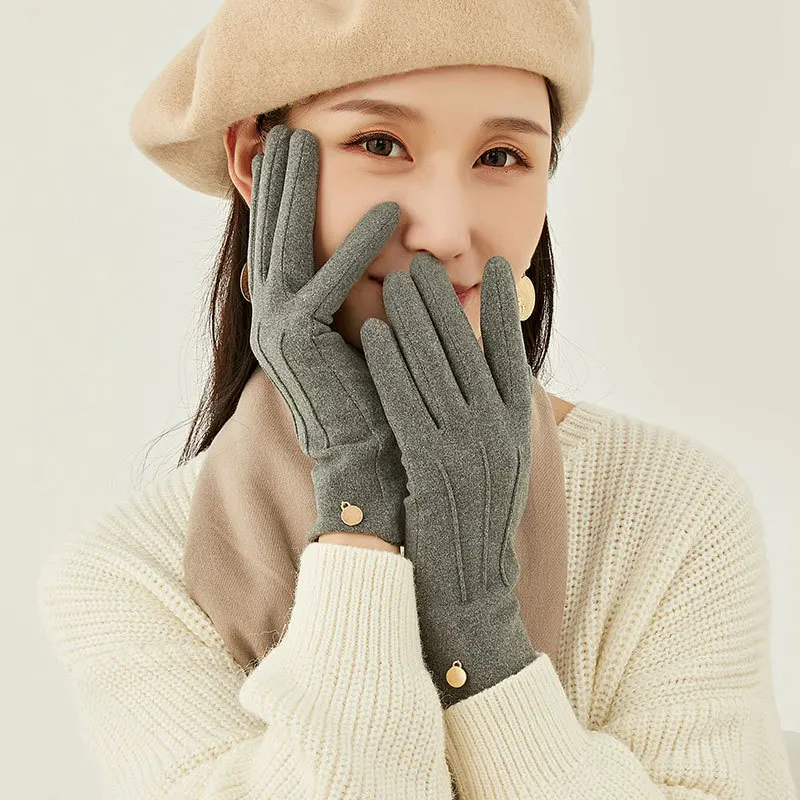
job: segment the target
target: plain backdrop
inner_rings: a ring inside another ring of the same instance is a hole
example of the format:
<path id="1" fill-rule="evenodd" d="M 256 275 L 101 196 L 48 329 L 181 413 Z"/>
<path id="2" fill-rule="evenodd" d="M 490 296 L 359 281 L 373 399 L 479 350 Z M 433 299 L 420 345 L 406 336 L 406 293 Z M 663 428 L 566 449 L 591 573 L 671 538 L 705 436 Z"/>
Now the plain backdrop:
<path id="1" fill-rule="evenodd" d="M 34 607 L 35 579 L 50 548 L 131 491 L 174 466 L 189 429 L 183 424 L 195 409 L 208 349 L 201 330 L 201 304 L 225 222 L 225 202 L 193 192 L 163 174 L 137 151 L 127 134 L 131 108 L 157 72 L 213 15 L 219 4 L 205 0 L 111 4 L 76 0 L 28 0 L 2 6 L 0 24 L 2 292 L 4 555 L 0 593 L 5 626 L 2 666 L 4 797 L 99 799 L 95 767 L 83 746 L 66 681 L 46 642 Z M 799 397 L 800 207 L 800 4 L 795 0 L 752 2 L 594 2 L 596 66 L 593 92 L 583 116 L 567 140 L 549 200 L 558 280 L 550 391 L 571 401 L 588 400 L 695 437 L 734 463 L 747 480 L 764 521 L 773 602 L 772 653 L 777 704 L 783 728 L 800 731 L 800 554 L 800 428 Z M 178 425 L 153 447 L 156 436 Z"/>

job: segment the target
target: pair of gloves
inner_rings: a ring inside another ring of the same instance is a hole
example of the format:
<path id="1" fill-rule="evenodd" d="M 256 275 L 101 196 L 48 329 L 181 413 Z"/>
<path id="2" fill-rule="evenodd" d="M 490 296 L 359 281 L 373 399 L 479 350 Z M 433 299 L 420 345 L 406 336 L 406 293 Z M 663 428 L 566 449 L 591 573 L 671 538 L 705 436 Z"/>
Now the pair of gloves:
<path id="1" fill-rule="evenodd" d="M 312 474 L 318 516 L 308 535 L 313 543 L 322 533 L 349 530 L 373 534 L 399 547 L 412 560 L 423 654 L 444 706 L 469 697 L 520 671 L 536 658 L 514 592 L 520 570 L 512 541 L 526 505 L 531 465 L 531 372 L 525 356 L 512 267 L 500 256 L 491 258 L 485 266 L 481 297 L 482 351 L 441 263 L 427 253 L 416 255 L 408 273 L 397 271 L 386 276 L 382 291 L 389 323 L 370 317 L 360 328 L 363 355 L 331 327 L 334 313 L 394 232 L 401 214 L 398 203 L 382 202 L 365 213 L 328 261 L 316 271 L 313 240 L 319 168 L 317 144 L 311 132 L 277 125 L 268 132 L 264 154 L 254 156 L 248 251 L 248 286 L 252 304 L 251 346 L 256 358 L 290 407 L 300 448 L 315 461 Z"/>

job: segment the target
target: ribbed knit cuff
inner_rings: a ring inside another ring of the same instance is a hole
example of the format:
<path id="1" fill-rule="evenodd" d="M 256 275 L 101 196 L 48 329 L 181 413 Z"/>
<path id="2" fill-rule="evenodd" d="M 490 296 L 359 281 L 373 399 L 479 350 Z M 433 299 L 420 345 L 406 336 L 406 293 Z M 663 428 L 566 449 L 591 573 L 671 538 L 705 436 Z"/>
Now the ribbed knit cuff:
<path id="1" fill-rule="evenodd" d="M 295 643 L 298 648 L 327 653 L 331 663 L 341 664 L 345 654 L 351 653 L 350 642 L 354 642 L 359 656 L 386 659 L 395 664 L 417 667 L 422 664 L 412 562 L 402 555 L 386 551 L 339 544 L 317 542 L 308 545 L 302 553 L 291 626 L 287 629 L 286 638 Z"/>
<path id="2" fill-rule="evenodd" d="M 302 552 L 291 618 L 284 635 L 246 680 L 240 691 L 240 702 L 257 713 L 266 715 L 285 714 L 292 718 L 303 701 L 326 704 L 321 698 L 349 702 L 348 692 L 380 693 L 389 703 L 423 687 L 435 695 L 436 691 L 422 657 L 411 560 L 399 554 L 338 544 L 310 543 Z"/>
<path id="3" fill-rule="evenodd" d="M 301 785 L 317 796 L 372 798 L 404 797 L 435 798 L 449 797 L 450 777 L 446 762 L 444 724 L 436 688 L 424 665 L 416 612 L 412 562 L 397 553 L 328 543 L 312 543 L 302 552 L 292 614 L 283 639 L 270 650 L 242 685 L 238 696 L 243 707 L 266 721 L 258 769 L 270 775 L 271 785 L 252 795 L 289 797 L 302 794 Z M 280 794 L 271 790 L 280 784 Z"/>
<path id="4" fill-rule="evenodd" d="M 529 665 L 519 672 L 480 693 L 451 706 L 444 713 L 449 763 L 463 798 L 518 797 L 547 792 L 547 788 L 556 786 L 567 777 L 587 758 L 590 748 L 589 735 L 577 719 L 548 654 L 542 653 Z"/>

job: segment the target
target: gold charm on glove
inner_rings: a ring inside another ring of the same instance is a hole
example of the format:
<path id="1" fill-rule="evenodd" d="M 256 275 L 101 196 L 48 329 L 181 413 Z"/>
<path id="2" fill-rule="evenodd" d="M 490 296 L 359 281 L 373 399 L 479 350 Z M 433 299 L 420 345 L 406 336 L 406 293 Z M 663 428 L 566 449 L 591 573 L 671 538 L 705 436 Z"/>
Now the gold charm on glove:
<path id="1" fill-rule="evenodd" d="M 350 526 L 358 525 L 363 519 L 363 513 L 360 507 L 353 505 L 343 500 L 340 505 L 342 510 L 341 515 L 340 515 L 343 522 Z"/>
<path id="2" fill-rule="evenodd" d="M 460 660 L 456 660 L 446 673 L 446 679 L 449 685 L 456 688 L 462 687 L 465 683 L 467 679 L 466 671 L 462 668 Z"/>

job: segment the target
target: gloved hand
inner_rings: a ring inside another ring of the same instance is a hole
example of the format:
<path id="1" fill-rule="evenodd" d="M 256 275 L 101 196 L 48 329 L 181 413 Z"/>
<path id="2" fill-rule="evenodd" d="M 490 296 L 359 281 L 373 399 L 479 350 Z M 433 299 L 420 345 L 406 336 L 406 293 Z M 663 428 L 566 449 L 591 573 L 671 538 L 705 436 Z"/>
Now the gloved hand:
<path id="1" fill-rule="evenodd" d="M 366 319 L 360 330 L 364 354 L 385 411 L 397 439 L 407 476 L 405 555 L 413 561 L 418 612 L 424 656 L 445 707 L 492 686 L 524 668 L 539 655 L 530 642 L 514 591 L 520 569 L 512 541 L 525 508 L 532 460 L 531 402 L 533 377 L 525 356 L 513 270 L 503 257 L 492 257 L 485 266 L 481 295 L 481 325 L 483 352 L 441 263 L 426 252 L 415 256 L 408 273 L 394 271 L 384 278 L 383 293 L 389 325 L 377 318 Z"/>
<path id="2" fill-rule="evenodd" d="M 403 544 L 406 482 L 398 448 L 362 354 L 331 328 L 333 314 L 396 229 L 401 209 L 395 202 L 383 202 L 368 210 L 321 269 L 315 271 L 313 239 L 319 168 L 316 138 L 307 129 L 290 132 L 286 124 L 273 127 L 266 137 L 264 154 L 257 154 L 252 161 L 253 182 L 248 249 L 248 287 L 252 305 L 250 345 L 259 363 L 280 392 L 292 413 L 297 438 L 303 452 L 314 459 L 312 475 L 318 517 L 309 532 L 309 541 L 316 541 L 322 533 L 344 531 L 371 533 L 396 546 Z"/>

